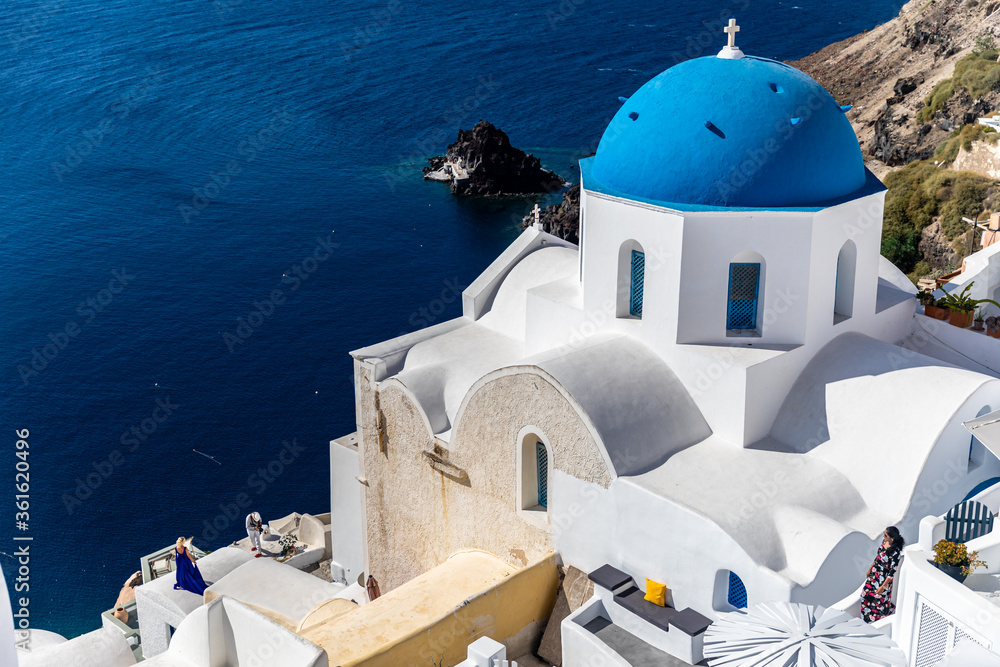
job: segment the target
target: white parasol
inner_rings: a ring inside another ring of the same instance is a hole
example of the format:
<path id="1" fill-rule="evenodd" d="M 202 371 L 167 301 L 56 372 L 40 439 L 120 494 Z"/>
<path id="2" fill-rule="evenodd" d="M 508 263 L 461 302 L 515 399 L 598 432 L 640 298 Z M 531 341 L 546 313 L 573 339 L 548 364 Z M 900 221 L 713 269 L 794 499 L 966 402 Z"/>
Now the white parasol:
<path id="1" fill-rule="evenodd" d="M 705 633 L 704 654 L 712 667 L 906 667 L 906 657 L 888 636 L 859 619 L 838 610 L 787 602 L 773 601 L 755 605 L 749 609 L 722 614 Z"/>

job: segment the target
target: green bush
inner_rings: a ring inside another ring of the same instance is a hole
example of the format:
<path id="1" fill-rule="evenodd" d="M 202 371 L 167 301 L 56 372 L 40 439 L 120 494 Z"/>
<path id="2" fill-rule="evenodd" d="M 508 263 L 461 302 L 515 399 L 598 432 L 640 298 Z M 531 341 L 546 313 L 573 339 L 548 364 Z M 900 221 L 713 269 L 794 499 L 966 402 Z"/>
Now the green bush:
<path id="1" fill-rule="evenodd" d="M 991 37 L 985 40 L 988 35 L 981 35 L 976 41 L 977 47 L 982 49 L 966 55 L 956 63 L 952 77 L 938 82 L 924 101 L 924 105 L 916 115 L 917 121 L 922 123 L 930 121 L 936 112 L 942 109 L 947 101 L 961 88 L 967 90 L 972 98 L 977 98 L 1000 85 L 1000 63 L 996 62 L 998 54 Z"/>
<path id="2" fill-rule="evenodd" d="M 913 273 L 922 257 L 919 251 L 920 232 L 939 215 L 944 234 L 950 240 L 959 239 L 968 227 L 961 217 L 973 217 L 981 212 L 993 181 L 976 173 L 938 168 L 929 160 L 912 162 L 901 170 L 889 174 L 884 180 L 888 190 L 885 201 L 882 241 L 882 254 L 905 273 Z M 948 141 L 960 142 L 963 138 L 960 133 Z"/>
<path id="3" fill-rule="evenodd" d="M 938 146 L 934 155 L 935 159 L 944 162 L 950 162 L 956 159 L 960 149 L 971 150 L 974 141 L 986 141 L 994 145 L 1000 139 L 1000 135 L 990 127 L 978 124 L 969 124 L 953 132 L 950 138 Z"/>
<path id="4" fill-rule="evenodd" d="M 989 33 L 981 33 L 974 41 L 973 53 L 979 55 L 991 51 L 996 51 L 996 44 L 993 36 Z"/>
<path id="5" fill-rule="evenodd" d="M 922 123 L 930 121 L 936 112 L 943 108 L 944 104 L 954 95 L 953 79 L 945 79 L 936 84 L 929 95 L 924 99 L 924 106 L 919 111 L 916 116 L 917 120 Z"/>
<path id="6" fill-rule="evenodd" d="M 928 275 L 932 273 L 934 269 L 929 263 L 922 259 L 917 261 L 910 276 L 911 280 L 915 283 L 920 278 Z"/>

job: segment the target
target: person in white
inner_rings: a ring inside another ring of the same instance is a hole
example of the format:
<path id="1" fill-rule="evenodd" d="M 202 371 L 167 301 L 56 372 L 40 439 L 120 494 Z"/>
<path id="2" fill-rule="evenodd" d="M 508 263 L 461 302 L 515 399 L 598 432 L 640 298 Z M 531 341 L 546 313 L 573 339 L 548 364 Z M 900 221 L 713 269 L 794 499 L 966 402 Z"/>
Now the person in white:
<path id="1" fill-rule="evenodd" d="M 255 557 L 260 557 L 261 553 L 261 546 L 260 535 L 263 529 L 262 519 L 259 513 L 255 512 L 251 512 L 246 518 L 246 530 L 252 546 L 251 551 L 256 551 Z"/>

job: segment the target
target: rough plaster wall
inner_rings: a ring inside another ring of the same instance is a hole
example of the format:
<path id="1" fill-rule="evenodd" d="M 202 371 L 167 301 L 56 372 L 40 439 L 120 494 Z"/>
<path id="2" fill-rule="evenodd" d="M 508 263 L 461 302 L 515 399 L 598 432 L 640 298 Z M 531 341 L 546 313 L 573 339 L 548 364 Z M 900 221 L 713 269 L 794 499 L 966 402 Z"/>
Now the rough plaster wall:
<path id="1" fill-rule="evenodd" d="M 369 570 L 379 581 L 384 593 L 439 564 L 456 551 L 467 548 L 486 549 L 518 567 L 536 561 L 552 550 L 550 533 L 534 526 L 518 516 L 516 468 L 517 436 L 523 425 L 542 424 L 553 451 L 551 466 L 575 476 L 607 486 L 612 481 L 597 445 L 572 407 L 548 382 L 530 373 L 497 378 L 483 386 L 470 401 L 454 434 L 452 451 L 436 448 L 417 407 L 398 387 L 382 385 L 379 402 L 386 419 L 387 453 L 379 453 L 374 429 L 365 424 L 364 470 L 369 484 L 366 495 Z M 424 453 L 429 450 L 466 473 L 467 479 L 457 479 L 431 467 Z M 372 399 L 358 396 L 370 405 L 371 416 L 365 420 L 375 424 Z"/>
<path id="2" fill-rule="evenodd" d="M 518 373 L 497 378 L 484 385 L 470 400 L 464 416 L 459 424 L 452 448 L 455 454 L 466 456 L 477 448 L 477 443 L 494 443 L 498 446 L 508 445 L 505 454 L 509 456 L 509 468 L 503 468 L 509 476 L 512 507 L 516 491 L 516 459 L 517 435 L 524 426 L 535 425 L 542 429 L 552 448 L 552 460 L 549 465 L 581 480 L 597 483 L 606 488 L 611 483 L 611 476 L 598 446 L 578 414 L 558 390 L 541 377 L 531 373 Z"/>
<path id="3" fill-rule="evenodd" d="M 961 149 L 955 160 L 952 168 L 957 171 L 964 170 L 973 171 L 994 179 L 1000 178 L 1000 145 L 989 143 L 985 141 L 977 141 L 972 144 L 971 151 Z"/>

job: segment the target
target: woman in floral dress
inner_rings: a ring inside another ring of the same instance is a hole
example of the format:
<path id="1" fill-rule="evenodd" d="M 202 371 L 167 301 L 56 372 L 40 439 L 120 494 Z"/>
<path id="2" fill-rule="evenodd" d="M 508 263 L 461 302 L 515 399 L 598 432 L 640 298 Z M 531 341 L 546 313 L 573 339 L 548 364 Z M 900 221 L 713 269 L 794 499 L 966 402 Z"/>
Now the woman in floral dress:
<path id="1" fill-rule="evenodd" d="M 893 577 L 899 564 L 904 541 L 896 527 L 892 526 L 886 529 L 883 534 L 883 541 L 877 552 L 874 560 L 868 571 L 863 589 L 861 607 L 864 621 L 870 623 L 894 613 L 895 605 L 891 602 Z"/>

